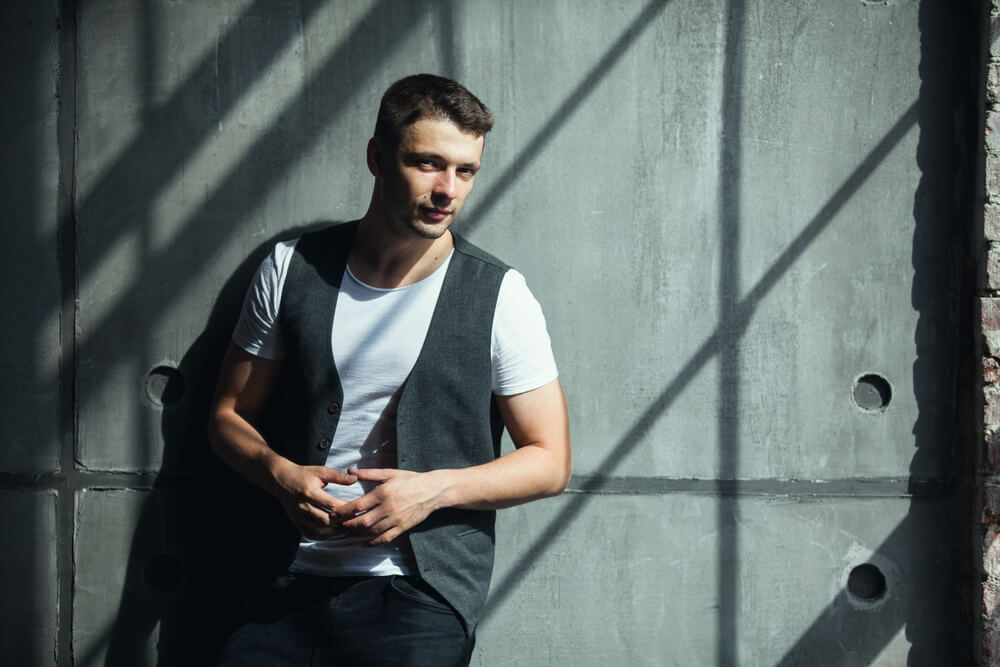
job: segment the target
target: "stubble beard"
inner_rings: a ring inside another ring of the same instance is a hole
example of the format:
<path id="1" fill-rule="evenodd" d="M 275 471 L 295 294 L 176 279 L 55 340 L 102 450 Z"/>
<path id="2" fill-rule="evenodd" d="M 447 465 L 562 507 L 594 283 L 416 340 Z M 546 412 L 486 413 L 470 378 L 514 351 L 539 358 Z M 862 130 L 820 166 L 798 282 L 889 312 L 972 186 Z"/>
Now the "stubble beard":
<path id="1" fill-rule="evenodd" d="M 411 234 L 423 239 L 434 240 L 441 238 L 449 229 L 455 218 L 455 214 L 452 214 L 450 218 L 437 223 L 428 223 L 420 218 L 419 212 L 414 212 L 405 219 L 398 219 L 399 223 L 399 228 L 410 232 Z"/>

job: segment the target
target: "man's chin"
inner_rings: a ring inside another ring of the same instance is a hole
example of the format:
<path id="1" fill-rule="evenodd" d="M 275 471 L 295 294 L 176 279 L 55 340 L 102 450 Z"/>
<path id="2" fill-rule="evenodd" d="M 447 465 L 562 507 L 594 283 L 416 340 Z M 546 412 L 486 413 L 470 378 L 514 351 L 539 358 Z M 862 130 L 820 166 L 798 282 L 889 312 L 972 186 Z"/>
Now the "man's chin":
<path id="1" fill-rule="evenodd" d="M 450 216 L 448 219 L 440 222 L 430 223 L 422 221 L 414 221 L 410 226 L 411 231 L 418 236 L 425 239 L 434 240 L 440 238 L 447 232 L 451 225 L 452 219 Z"/>

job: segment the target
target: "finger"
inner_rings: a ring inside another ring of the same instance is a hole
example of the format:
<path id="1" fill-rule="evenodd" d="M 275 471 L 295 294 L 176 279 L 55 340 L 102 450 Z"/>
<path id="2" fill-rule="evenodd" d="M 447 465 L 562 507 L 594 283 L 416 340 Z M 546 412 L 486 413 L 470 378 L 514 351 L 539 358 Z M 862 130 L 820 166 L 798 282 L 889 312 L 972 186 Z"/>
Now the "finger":
<path id="1" fill-rule="evenodd" d="M 285 511 L 290 521 L 298 531 L 310 539 L 324 539 L 333 535 L 335 528 L 329 524 L 329 519 L 325 518 L 325 514 L 319 511 L 314 507 L 304 502 L 285 505 Z"/>
<path id="2" fill-rule="evenodd" d="M 355 475 L 324 466 L 318 466 L 316 470 L 319 477 L 326 483 L 334 483 L 344 485 L 350 485 L 355 483 L 358 479 Z"/>
<path id="3" fill-rule="evenodd" d="M 366 543 L 367 546 L 377 546 L 391 542 L 401 535 L 404 531 L 398 526 L 395 526 L 378 535 L 374 538 Z"/>
<path id="4" fill-rule="evenodd" d="M 304 502 L 312 506 L 318 511 L 328 515 L 336 512 L 338 505 L 334 497 L 321 489 L 308 489 L 303 492 Z"/>
<path id="5" fill-rule="evenodd" d="M 383 503 L 382 493 L 380 488 L 376 488 L 350 502 L 345 502 L 343 506 L 339 507 L 337 511 L 345 520 L 349 520 L 355 517 L 366 513 L 379 506 Z"/>
<path id="6" fill-rule="evenodd" d="M 352 472 L 357 479 L 364 481 L 383 482 L 389 480 L 400 472 L 395 469 L 373 468 L 366 469 L 348 468 L 349 472 Z"/>
<path id="7" fill-rule="evenodd" d="M 315 525 L 320 527 L 327 528 L 331 526 L 332 522 L 330 513 L 307 502 L 302 502 L 296 506 L 300 516 L 305 518 Z"/>
<path id="8" fill-rule="evenodd" d="M 338 524 L 338 528 L 353 536 L 359 536 L 376 535 L 385 530 L 389 527 L 389 513 L 379 507 L 348 520 Z"/>

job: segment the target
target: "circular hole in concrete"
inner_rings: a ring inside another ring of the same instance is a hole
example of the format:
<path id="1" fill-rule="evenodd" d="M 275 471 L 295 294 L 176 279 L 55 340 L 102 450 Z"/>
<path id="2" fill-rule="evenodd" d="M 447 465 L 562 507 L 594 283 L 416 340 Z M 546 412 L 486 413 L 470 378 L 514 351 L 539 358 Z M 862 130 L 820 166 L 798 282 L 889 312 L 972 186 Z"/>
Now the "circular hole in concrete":
<path id="1" fill-rule="evenodd" d="M 184 378 L 178 369 L 168 366 L 158 366 L 149 372 L 146 382 L 146 394 L 155 405 L 170 407 L 179 403 L 183 395 L 185 387 Z"/>
<path id="2" fill-rule="evenodd" d="M 852 569 L 848 577 L 847 587 L 849 594 L 859 601 L 870 604 L 878 602 L 885 596 L 887 588 L 886 578 L 879 568 L 872 564 L 866 563 Z"/>
<path id="3" fill-rule="evenodd" d="M 152 590 L 161 594 L 169 594 L 174 592 L 179 585 L 183 574 L 182 568 L 177 560 L 168 554 L 158 554 L 150 559 L 145 566 L 143 574 L 146 585 Z"/>
<path id="4" fill-rule="evenodd" d="M 882 411 L 886 409 L 891 401 L 892 393 L 890 384 L 883 376 L 876 374 L 864 374 L 854 382 L 853 397 L 856 405 L 863 410 L 870 411 Z"/>

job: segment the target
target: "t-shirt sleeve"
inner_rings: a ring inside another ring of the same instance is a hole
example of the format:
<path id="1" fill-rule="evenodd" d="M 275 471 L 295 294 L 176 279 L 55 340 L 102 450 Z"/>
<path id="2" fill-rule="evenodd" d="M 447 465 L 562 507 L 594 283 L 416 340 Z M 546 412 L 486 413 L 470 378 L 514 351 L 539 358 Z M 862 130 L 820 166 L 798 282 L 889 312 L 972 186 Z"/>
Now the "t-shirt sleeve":
<path id="1" fill-rule="evenodd" d="M 558 374 L 544 317 L 540 305 L 530 291 L 523 276 L 512 268 L 505 275 L 501 284 L 494 316 L 492 335 L 493 373 L 493 392 L 498 395 L 507 396 L 525 392 L 539 387 L 557 378 Z"/>
<path id="2" fill-rule="evenodd" d="M 284 355 L 284 351 L 278 319 L 282 290 L 289 262 L 294 251 L 295 241 L 278 243 L 261 263 L 246 294 L 240 316 L 232 336 L 233 342 L 249 353 L 266 359 L 281 359 Z"/>

